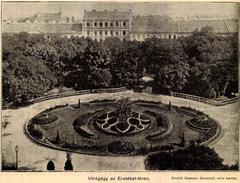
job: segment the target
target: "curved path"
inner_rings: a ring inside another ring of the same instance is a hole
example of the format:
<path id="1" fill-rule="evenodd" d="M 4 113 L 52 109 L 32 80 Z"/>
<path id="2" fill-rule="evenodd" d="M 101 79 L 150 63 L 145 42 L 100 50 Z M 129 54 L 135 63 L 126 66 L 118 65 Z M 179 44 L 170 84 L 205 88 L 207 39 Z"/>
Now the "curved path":
<path id="1" fill-rule="evenodd" d="M 24 125 L 26 121 L 31 119 L 32 117 L 45 109 L 61 104 L 73 104 L 78 102 L 78 99 L 81 99 L 81 102 L 87 102 L 96 99 L 112 98 L 119 99 L 125 97 L 129 97 L 132 99 L 140 99 L 157 101 L 161 101 L 164 103 L 168 103 L 170 99 L 173 105 L 185 106 L 189 106 L 200 110 L 214 118 L 219 122 L 222 127 L 223 131 L 221 138 L 216 141 L 211 145 L 224 160 L 224 163 L 231 164 L 235 163 L 238 158 L 238 103 L 236 103 L 224 106 L 218 107 L 190 100 L 168 96 L 147 94 L 134 93 L 131 91 L 124 91 L 126 92 L 99 94 L 90 94 L 53 99 L 34 104 L 28 107 L 12 110 L 2 110 L 2 126 L 7 128 L 2 128 L 2 143 L 3 159 L 9 162 L 15 162 L 15 145 L 19 145 L 19 167 L 21 170 L 40 171 L 45 171 L 48 160 L 53 160 L 55 164 L 55 169 L 58 171 L 63 171 L 66 158 L 66 152 L 55 150 L 38 145 L 30 141 L 24 134 Z M 105 170 L 144 170 L 144 161 L 145 157 L 141 156 L 121 157 L 94 156 L 90 155 L 72 154 L 72 162 L 74 170 L 78 171 Z"/>

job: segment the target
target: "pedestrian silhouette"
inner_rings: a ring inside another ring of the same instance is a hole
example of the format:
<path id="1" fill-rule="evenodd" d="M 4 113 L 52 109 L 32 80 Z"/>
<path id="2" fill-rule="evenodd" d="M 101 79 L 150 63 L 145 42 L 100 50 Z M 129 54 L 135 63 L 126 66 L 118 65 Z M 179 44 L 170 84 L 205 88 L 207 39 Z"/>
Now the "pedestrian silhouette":
<path id="1" fill-rule="evenodd" d="M 66 156 L 67 158 L 67 159 L 65 163 L 64 169 L 68 171 L 72 171 L 73 170 L 73 166 L 71 160 L 71 154 L 69 153 L 68 152 Z"/>
<path id="2" fill-rule="evenodd" d="M 52 171 L 50 170 L 55 170 L 55 166 L 53 162 L 54 161 L 49 161 L 47 165 L 47 170 Z"/>

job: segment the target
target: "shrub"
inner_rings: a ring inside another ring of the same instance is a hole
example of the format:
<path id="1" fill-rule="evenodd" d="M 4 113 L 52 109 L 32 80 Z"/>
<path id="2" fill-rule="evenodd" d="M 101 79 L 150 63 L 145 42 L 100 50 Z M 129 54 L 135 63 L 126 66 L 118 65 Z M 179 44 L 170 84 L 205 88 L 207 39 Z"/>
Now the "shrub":
<path id="1" fill-rule="evenodd" d="M 32 121 L 34 124 L 41 124 L 39 125 L 44 124 L 48 124 L 53 122 L 57 120 L 58 118 L 55 114 L 49 113 L 45 113 L 41 114 L 33 118 Z"/>
<path id="2" fill-rule="evenodd" d="M 198 145 L 192 145 L 184 149 L 181 149 L 177 150 L 172 153 L 162 152 L 153 153 L 148 155 L 145 161 L 145 168 L 148 170 L 164 170 L 168 169 L 177 170 L 219 170 L 228 169 L 227 165 L 223 165 L 223 159 L 219 157 L 219 155 L 212 149 L 206 146 Z"/>
<path id="3" fill-rule="evenodd" d="M 115 141 L 111 143 L 108 146 L 108 151 L 115 154 L 128 154 L 132 152 L 133 150 L 134 152 L 134 148 L 133 144 L 129 143 L 131 142 L 123 141 Z"/>
<path id="4" fill-rule="evenodd" d="M 31 135 L 39 139 L 42 139 L 43 135 L 42 131 L 38 128 L 39 129 L 33 128 L 35 127 L 31 124 L 32 125 L 28 125 L 28 130 Z"/>
<path id="5" fill-rule="evenodd" d="M 158 153 L 153 153 L 148 155 L 144 163 L 145 163 L 145 168 L 148 170 L 162 170 L 171 169 L 172 167 L 173 155 L 171 153 L 163 152 L 156 152 Z"/>
<path id="6" fill-rule="evenodd" d="M 189 121 L 195 126 L 198 126 L 204 128 L 209 128 L 216 127 L 217 125 L 217 123 L 213 120 L 209 118 L 205 119 L 198 118 L 194 118 Z"/>

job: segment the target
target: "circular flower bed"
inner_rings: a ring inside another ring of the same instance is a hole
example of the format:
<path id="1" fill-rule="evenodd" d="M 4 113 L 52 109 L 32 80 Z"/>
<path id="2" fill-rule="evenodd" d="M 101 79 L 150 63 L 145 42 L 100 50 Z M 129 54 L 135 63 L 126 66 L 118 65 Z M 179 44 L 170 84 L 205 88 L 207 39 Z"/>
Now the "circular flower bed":
<path id="1" fill-rule="evenodd" d="M 148 101 L 147 103 L 135 101 L 127 101 L 118 103 L 114 102 L 84 103 L 81 108 L 61 106 L 57 106 L 58 110 L 53 110 L 57 107 L 47 109 L 26 123 L 26 134 L 38 143 L 50 147 L 66 151 L 73 151 L 77 153 L 117 156 L 122 155 L 138 155 L 158 151 L 160 147 L 172 144 L 176 144 L 173 148 L 177 146 L 179 142 L 179 134 L 185 134 L 186 138 L 186 144 L 191 140 L 195 140 L 200 143 L 207 143 L 212 142 L 218 135 L 220 130 L 218 123 L 200 112 L 192 109 L 184 108 L 184 113 L 174 105 L 170 111 L 167 104 L 156 103 Z"/>

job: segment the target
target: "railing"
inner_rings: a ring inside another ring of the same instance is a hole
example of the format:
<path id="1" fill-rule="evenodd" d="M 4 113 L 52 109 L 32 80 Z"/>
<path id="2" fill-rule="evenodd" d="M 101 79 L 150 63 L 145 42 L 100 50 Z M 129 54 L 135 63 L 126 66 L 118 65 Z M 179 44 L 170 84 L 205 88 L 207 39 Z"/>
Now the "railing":
<path id="1" fill-rule="evenodd" d="M 127 90 L 127 88 L 125 87 L 121 87 L 119 88 L 111 88 L 101 89 L 85 90 L 75 91 L 71 92 L 67 92 L 55 94 L 42 96 L 37 98 L 32 99 L 31 103 L 35 103 L 51 99 L 54 99 L 64 97 L 79 95 L 95 93 L 107 93 L 122 92 Z"/>
<path id="2" fill-rule="evenodd" d="M 215 100 L 202 97 L 188 94 L 181 93 L 175 92 L 171 92 L 170 95 L 175 97 L 186 98 L 184 99 L 189 99 L 205 103 L 212 105 L 219 106 L 221 106 L 233 103 L 238 102 L 238 97 L 236 97 L 229 99 L 221 101 L 217 101 Z"/>

